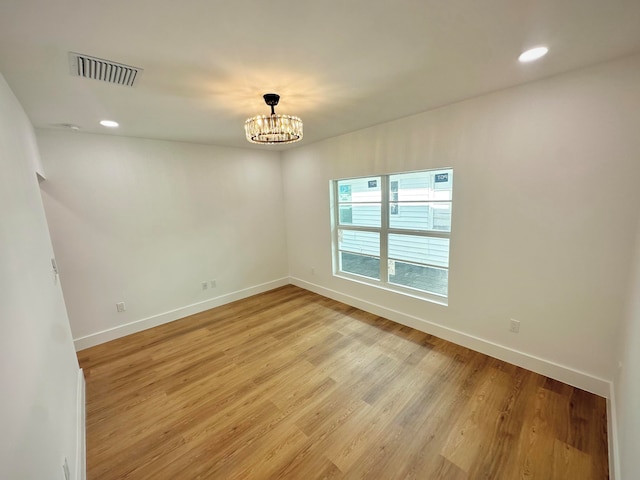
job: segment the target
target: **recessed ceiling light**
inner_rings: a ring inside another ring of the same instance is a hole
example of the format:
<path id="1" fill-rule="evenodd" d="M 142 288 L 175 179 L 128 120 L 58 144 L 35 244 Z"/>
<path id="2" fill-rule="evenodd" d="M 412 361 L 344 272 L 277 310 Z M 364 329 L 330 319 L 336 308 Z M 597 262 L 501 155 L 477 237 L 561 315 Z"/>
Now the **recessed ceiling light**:
<path id="1" fill-rule="evenodd" d="M 102 126 L 110 128 L 115 128 L 119 126 L 118 122 L 110 120 L 102 120 L 99 122 Z"/>
<path id="2" fill-rule="evenodd" d="M 538 59 L 542 57 L 547 54 L 548 48 L 543 46 L 539 46 L 528 50 L 522 53 L 519 57 L 519 61 L 523 63 L 530 62 Z"/>

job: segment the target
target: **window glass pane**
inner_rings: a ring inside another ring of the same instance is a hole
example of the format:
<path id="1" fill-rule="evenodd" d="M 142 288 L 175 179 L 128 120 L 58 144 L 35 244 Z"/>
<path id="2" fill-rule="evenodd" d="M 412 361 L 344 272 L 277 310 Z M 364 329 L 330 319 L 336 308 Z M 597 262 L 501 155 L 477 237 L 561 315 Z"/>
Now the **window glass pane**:
<path id="1" fill-rule="evenodd" d="M 429 230 L 447 232 L 451 231 L 451 203 L 447 202 L 401 203 L 390 203 L 390 211 L 389 222 L 390 228 L 421 230 L 427 231 Z"/>
<path id="2" fill-rule="evenodd" d="M 380 235 L 376 232 L 371 232 L 348 230 L 342 229 L 338 231 L 339 250 L 369 255 L 379 257 L 380 253 Z"/>
<path id="3" fill-rule="evenodd" d="M 390 175 L 390 200 L 408 201 L 447 200 L 452 200 L 452 191 L 453 169 L 443 169 L 420 172 L 415 172 Z M 394 187 L 397 192 L 394 199 Z M 398 182 L 395 186 L 393 182 Z"/>
<path id="4" fill-rule="evenodd" d="M 389 234 L 388 239 L 388 255 L 390 259 L 403 260 L 411 262 L 422 263 L 444 267 L 448 267 L 449 259 L 449 239 L 445 238 L 424 237 L 407 235 Z"/>
<path id="5" fill-rule="evenodd" d="M 347 225 L 364 226 L 375 227 L 380 227 L 381 223 L 381 204 L 339 204 L 340 218 L 340 225 Z"/>
<path id="6" fill-rule="evenodd" d="M 344 272 L 360 275 L 379 280 L 380 278 L 380 259 L 378 258 L 366 256 L 345 252 L 340 252 L 340 270 Z"/>
<path id="7" fill-rule="evenodd" d="M 390 260 L 389 271 L 389 283 L 417 289 L 423 291 L 446 296 L 448 289 L 448 270 L 440 268 L 428 267 L 402 262 Z"/>
<path id="8" fill-rule="evenodd" d="M 338 180 L 338 199 L 339 203 L 348 202 L 358 203 L 363 202 L 381 202 L 381 181 L 380 177 L 370 177 L 366 178 L 361 178 L 342 180 Z"/>

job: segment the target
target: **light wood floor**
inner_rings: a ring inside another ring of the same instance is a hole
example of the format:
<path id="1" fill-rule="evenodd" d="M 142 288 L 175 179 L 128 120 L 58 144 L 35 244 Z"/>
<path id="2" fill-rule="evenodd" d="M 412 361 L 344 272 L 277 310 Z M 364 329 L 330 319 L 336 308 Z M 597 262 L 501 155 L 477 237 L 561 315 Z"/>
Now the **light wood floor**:
<path id="1" fill-rule="evenodd" d="M 605 399 L 292 286 L 287 286 L 77 353 L 87 381 L 87 456 L 89 480 L 132 479 L 358 479 L 501 479 L 583 480 L 608 478 Z"/>

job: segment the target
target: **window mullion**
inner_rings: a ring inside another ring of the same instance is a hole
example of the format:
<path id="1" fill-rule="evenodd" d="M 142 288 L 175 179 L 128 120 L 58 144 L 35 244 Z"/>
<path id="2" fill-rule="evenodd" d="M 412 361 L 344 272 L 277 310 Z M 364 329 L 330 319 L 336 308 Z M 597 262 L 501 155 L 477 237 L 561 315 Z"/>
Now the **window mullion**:
<path id="1" fill-rule="evenodd" d="M 380 281 L 386 285 L 388 282 L 388 240 L 389 218 L 389 175 L 385 175 L 381 177 L 381 218 L 380 241 Z"/>
<path id="2" fill-rule="evenodd" d="M 341 262 L 339 244 L 339 204 L 338 187 L 338 183 L 339 182 L 335 181 L 331 183 L 333 188 L 334 212 L 334 220 L 332 224 L 333 245 L 335 246 L 333 256 L 333 265 L 334 273 L 341 269 Z"/>
<path id="3" fill-rule="evenodd" d="M 380 231 L 380 228 L 378 227 L 363 226 L 357 225 L 339 225 L 337 226 L 339 230 L 348 231 L 361 231 L 377 233 Z"/>
<path id="4" fill-rule="evenodd" d="M 417 230 L 394 228 L 387 229 L 387 233 L 392 234 L 404 235 L 411 236 L 430 237 L 435 238 L 450 238 L 451 234 L 450 232 L 439 231 L 431 230 Z"/>

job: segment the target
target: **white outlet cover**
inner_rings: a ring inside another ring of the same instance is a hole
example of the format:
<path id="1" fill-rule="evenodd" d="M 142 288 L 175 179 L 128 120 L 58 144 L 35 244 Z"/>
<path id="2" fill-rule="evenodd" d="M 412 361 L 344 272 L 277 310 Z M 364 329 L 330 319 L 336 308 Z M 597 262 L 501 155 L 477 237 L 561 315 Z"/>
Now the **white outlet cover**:
<path id="1" fill-rule="evenodd" d="M 510 331 L 514 333 L 519 333 L 520 325 L 520 321 L 513 319 L 511 319 L 510 322 Z"/>

